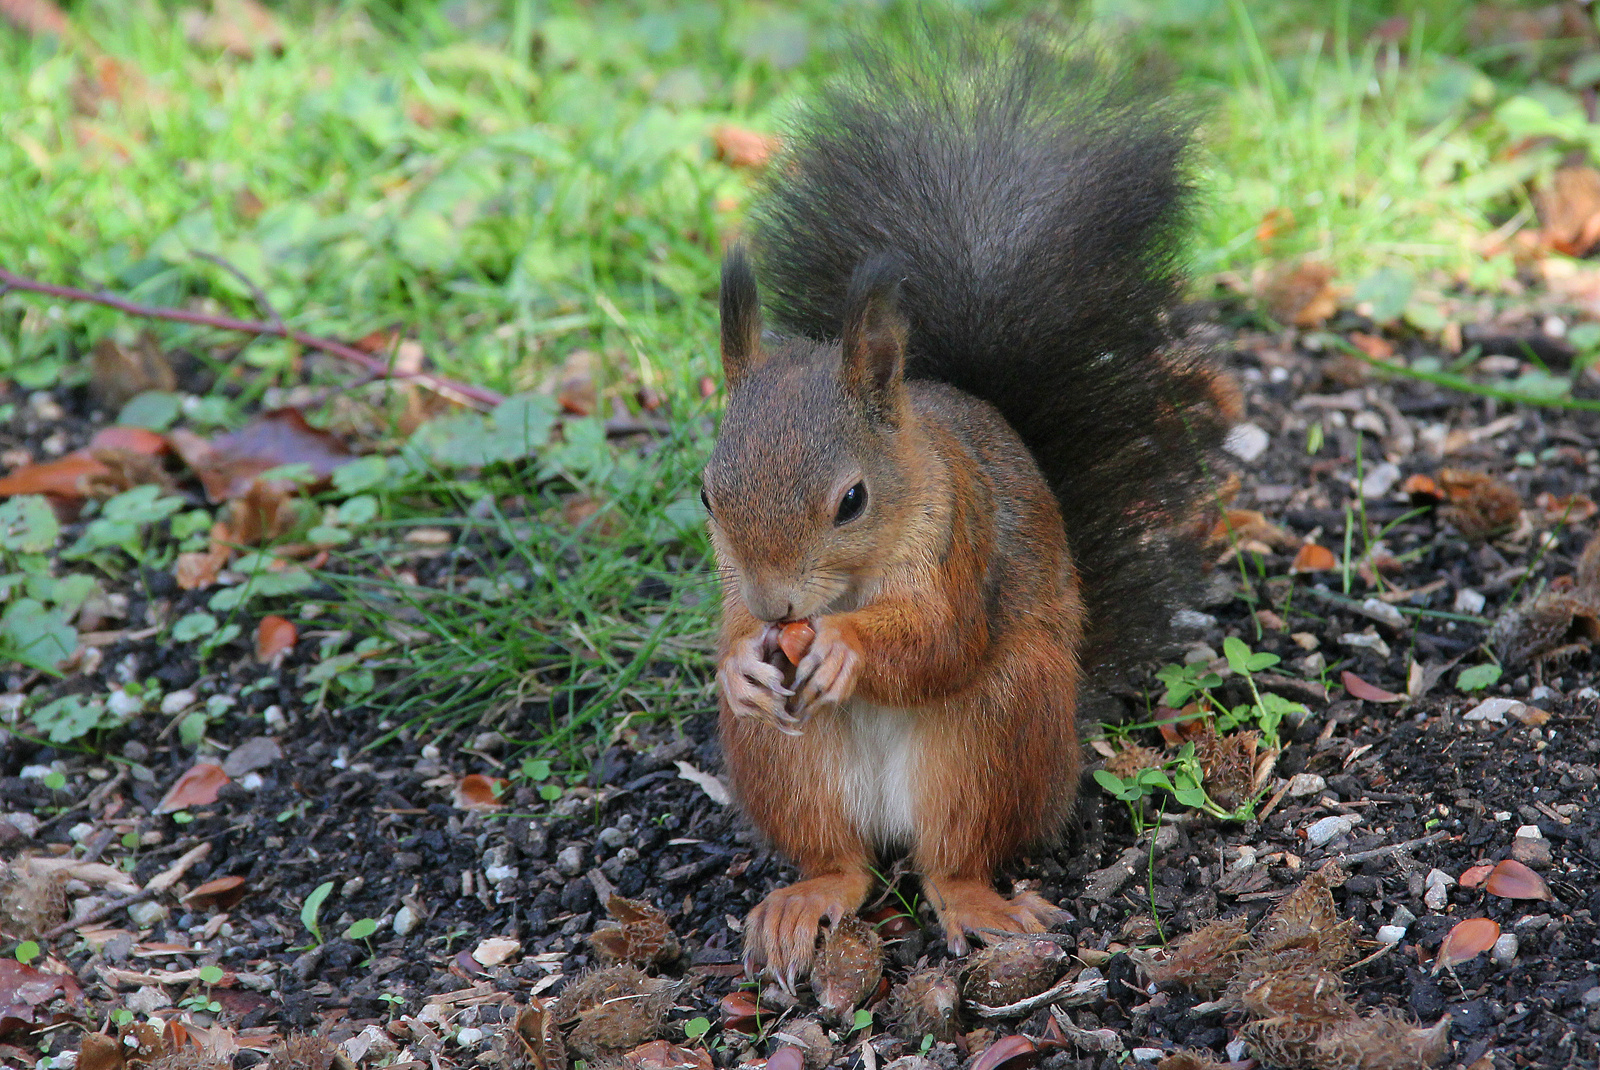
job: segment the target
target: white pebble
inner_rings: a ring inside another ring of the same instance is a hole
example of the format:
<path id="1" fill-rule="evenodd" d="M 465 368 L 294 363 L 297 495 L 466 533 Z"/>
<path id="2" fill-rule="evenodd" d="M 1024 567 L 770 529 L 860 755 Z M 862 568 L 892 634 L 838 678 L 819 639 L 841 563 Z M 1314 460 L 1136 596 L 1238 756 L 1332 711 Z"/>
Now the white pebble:
<path id="1" fill-rule="evenodd" d="M 1361 603 L 1360 611 L 1364 616 L 1396 629 L 1404 628 L 1405 623 L 1404 615 L 1394 606 L 1377 598 L 1368 598 Z"/>
<path id="2" fill-rule="evenodd" d="M 1270 444 L 1270 436 L 1265 430 L 1251 423 L 1243 423 L 1232 428 L 1227 435 L 1223 444 L 1223 449 L 1245 463 L 1250 463 L 1263 454 Z"/>
<path id="3" fill-rule="evenodd" d="M 492 885 L 498 885 L 506 880 L 515 878 L 518 874 L 518 867 L 514 866 L 501 865 L 486 867 L 483 872 L 486 879 Z"/>
<path id="4" fill-rule="evenodd" d="M 162 714 L 170 716 L 178 714 L 193 705 L 197 700 L 197 693 L 191 689 L 181 689 L 165 695 L 162 699 L 160 707 Z"/>
<path id="5" fill-rule="evenodd" d="M 403 937 L 410 935 L 420 925 L 420 919 L 410 906 L 402 905 L 395 913 L 392 923 L 392 928 L 396 935 Z"/>
<path id="6" fill-rule="evenodd" d="M 133 904 L 126 908 L 126 913 L 129 919 L 141 930 L 150 928 L 168 916 L 168 911 L 166 907 L 158 903 L 147 901 Z"/>
<path id="7" fill-rule="evenodd" d="M 143 699 L 132 695 L 122 688 L 115 688 L 109 694 L 107 700 L 107 710 L 123 720 L 129 719 L 141 711 L 144 705 Z"/>
<path id="8" fill-rule="evenodd" d="M 1519 939 L 1514 933 L 1504 932 L 1497 938 L 1491 950 L 1491 959 L 1500 966 L 1510 966 L 1515 962 L 1519 948 Z"/>
<path id="9" fill-rule="evenodd" d="M 1484 700 L 1463 715 L 1463 720 L 1471 722 L 1479 721 L 1502 725 L 1506 723 L 1508 714 L 1514 715 L 1525 707 L 1523 703 L 1509 698 L 1497 697 Z"/>
<path id="10" fill-rule="evenodd" d="M 1519 838 L 1535 840 L 1539 840 L 1544 838 L 1541 830 L 1538 825 L 1530 824 L 1526 824 L 1518 828 L 1515 833 L 1515 838 Z"/>
<path id="11" fill-rule="evenodd" d="M 1155 1062 L 1162 1059 L 1168 1054 L 1165 1049 L 1145 1047 L 1138 1047 L 1131 1050 L 1132 1057 L 1138 1062 Z"/>
<path id="12" fill-rule="evenodd" d="M 93 824 L 85 822 L 81 822 L 72 826 L 68 831 L 69 838 L 74 842 L 81 843 L 93 835 L 95 828 Z"/>
<path id="13" fill-rule="evenodd" d="M 1312 846 L 1322 846 L 1339 836 L 1346 834 L 1361 820 L 1353 815 L 1335 815 L 1318 820 L 1306 829 L 1307 842 Z"/>
<path id="14" fill-rule="evenodd" d="M 1484 595 L 1470 588 L 1462 588 L 1456 592 L 1453 604 L 1454 611 L 1459 613 L 1475 615 L 1481 612 L 1487 603 Z"/>
<path id="15" fill-rule="evenodd" d="M 1383 462 L 1366 472 L 1360 483 L 1360 495 L 1366 499 L 1377 499 L 1386 496 L 1400 478 L 1401 472 L 1397 465 L 1391 462 Z"/>
<path id="16" fill-rule="evenodd" d="M 455 1038 L 456 1042 L 463 1047 L 477 1044 L 484 1038 L 485 1034 L 482 1030 L 475 1027 L 464 1027 L 457 1032 Z"/>
<path id="17" fill-rule="evenodd" d="M 1382 925 L 1376 931 L 1376 937 L 1378 941 L 1386 945 L 1398 944 L 1404 937 L 1407 931 L 1405 927 L 1396 925 Z"/>
<path id="18" fill-rule="evenodd" d="M 1359 633 L 1346 633 L 1340 636 L 1340 643 L 1347 647 L 1372 650 L 1382 658 L 1387 658 L 1390 654 L 1390 649 L 1386 642 L 1374 632 L 1368 632 Z"/>
<path id="19" fill-rule="evenodd" d="M 1326 780 L 1320 775 L 1302 772 L 1294 775 L 1289 782 L 1288 793 L 1291 797 L 1300 798 L 1317 795 L 1326 789 Z"/>

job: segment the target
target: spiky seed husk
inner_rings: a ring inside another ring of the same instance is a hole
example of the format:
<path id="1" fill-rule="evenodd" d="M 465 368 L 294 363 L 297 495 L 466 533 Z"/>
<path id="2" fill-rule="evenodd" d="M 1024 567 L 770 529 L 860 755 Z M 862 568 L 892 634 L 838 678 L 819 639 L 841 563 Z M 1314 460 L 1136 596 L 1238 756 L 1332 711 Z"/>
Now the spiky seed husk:
<path id="1" fill-rule="evenodd" d="M 514 1070 L 566 1070 L 567 1062 L 565 1043 L 557 1026 L 553 1008 L 534 996 L 528 1006 L 521 1008 L 512 1023 L 502 1027 L 495 1039 L 495 1049 L 501 1054 L 504 1065 Z"/>
<path id="2" fill-rule="evenodd" d="M 67 918 L 67 908 L 65 890 L 66 876 L 61 873 L 46 873 L 28 869 L 25 862 L 20 861 L 0 868 L 0 924 L 7 933 L 18 938 L 38 938 Z"/>
<path id="3" fill-rule="evenodd" d="M 1151 980 L 1159 984 L 1177 984 L 1209 997 L 1223 990 L 1238 973 L 1249 943 L 1247 917 L 1215 920 L 1188 934 L 1174 944 L 1164 960 L 1147 965 L 1146 970 Z"/>
<path id="4" fill-rule="evenodd" d="M 671 961 L 679 956 L 679 945 L 664 912 L 649 903 L 612 894 L 605 904 L 615 923 L 596 930 L 588 936 L 590 944 L 605 964 L 625 964 L 642 967 Z"/>
<path id="5" fill-rule="evenodd" d="M 1002 940 L 971 955 L 964 972 L 961 988 L 963 997 L 971 1002 L 992 1007 L 1009 1005 L 1043 992 L 1058 980 L 1067 967 L 1068 955 L 1054 940 L 1025 936 Z"/>
<path id="6" fill-rule="evenodd" d="M 1290 969 L 1272 971 L 1257 978 L 1245 987 L 1240 1000 L 1242 1007 L 1249 1013 L 1261 1018 L 1288 1017 L 1301 1021 L 1327 1024 L 1355 1017 L 1355 1010 L 1344 996 L 1342 979 L 1332 972 L 1320 970 Z"/>
<path id="7" fill-rule="evenodd" d="M 882 942 L 876 931 L 856 914 L 850 913 L 830 928 L 811 974 L 810 983 L 822 1009 L 832 1015 L 843 1017 L 874 992 L 882 975 Z"/>
<path id="8" fill-rule="evenodd" d="M 1332 882 L 1342 878 L 1343 874 L 1318 871 L 1305 879 L 1256 927 L 1252 941 L 1257 959 L 1295 949 L 1306 951 L 1324 968 L 1338 969 L 1356 958 L 1354 942 L 1354 920 L 1339 921 L 1330 888 Z M 1262 969 L 1274 968 L 1269 964 Z"/>
<path id="9" fill-rule="evenodd" d="M 773 1032 L 774 1042 L 798 1048 L 802 1054 L 806 1070 L 822 1070 L 833 1062 L 835 1051 L 834 1044 L 823 1026 L 814 1019 L 800 1018 L 783 1024 Z"/>
<path id="10" fill-rule="evenodd" d="M 632 1048 L 658 1035 L 679 986 L 670 979 L 649 977 L 636 967 L 613 966 L 594 970 L 573 979 L 563 991 L 552 1012 L 555 1020 L 564 1023 L 576 1022 L 567 1038 L 567 1045 L 584 1058 L 593 1059 L 604 1053 Z"/>
<path id="11" fill-rule="evenodd" d="M 958 1015 L 960 1003 L 960 993 L 954 972 L 946 968 L 928 967 L 913 972 L 890 992 L 887 1017 L 897 1025 L 902 1036 L 919 1037 L 931 1034 L 939 1041 L 953 1040 L 959 1029 Z"/>
<path id="12" fill-rule="evenodd" d="M 1163 763 L 1163 758 L 1159 753 L 1149 748 L 1133 744 L 1126 744 L 1111 757 L 1106 759 L 1104 767 L 1111 774 L 1125 780 L 1131 778 L 1143 769 L 1160 767 Z"/>
<path id="13" fill-rule="evenodd" d="M 1259 734 L 1253 731 L 1235 732 L 1220 737 L 1213 729 L 1197 739 L 1195 755 L 1204 773 L 1203 787 L 1214 801 L 1224 809 L 1232 811 L 1245 802 L 1254 793 L 1254 771 Z"/>
<path id="14" fill-rule="evenodd" d="M 1388 1013 L 1380 1012 L 1372 1016 L 1339 1024 L 1327 1030 L 1314 1044 L 1316 1070 L 1417 1070 L 1438 1065 L 1452 1053 L 1448 1033 L 1450 1021 L 1448 1015 L 1431 1027 L 1418 1027 Z"/>
<path id="15" fill-rule="evenodd" d="M 1156 1070 L 1225 1070 L 1225 1065 L 1204 1052 L 1186 1049 L 1170 1053 L 1157 1062 Z"/>

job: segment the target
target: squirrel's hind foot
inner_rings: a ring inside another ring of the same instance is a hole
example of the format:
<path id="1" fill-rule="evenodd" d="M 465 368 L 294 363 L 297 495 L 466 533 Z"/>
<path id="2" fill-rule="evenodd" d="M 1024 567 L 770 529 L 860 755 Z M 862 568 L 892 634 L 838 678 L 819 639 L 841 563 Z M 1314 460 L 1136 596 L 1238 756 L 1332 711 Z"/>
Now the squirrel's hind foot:
<path id="1" fill-rule="evenodd" d="M 744 935 L 746 973 L 754 978 L 764 971 L 791 993 L 797 981 L 809 971 L 820 924 L 825 916 L 833 924 L 863 904 L 869 885 L 869 877 L 864 873 L 841 872 L 821 875 L 772 892 L 747 916 Z"/>
<path id="2" fill-rule="evenodd" d="M 930 900 L 935 908 L 950 951 L 956 955 L 965 955 L 970 949 L 969 934 L 981 937 L 987 932 L 1022 933 L 1039 933 L 1070 918 L 1067 912 L 1053 905 L 1034 892 L 1023 892 L 1009 899 L 1003 897 L 986 882 L 954 879 L 935 880 L 927 877 L 924 883 Z"/>

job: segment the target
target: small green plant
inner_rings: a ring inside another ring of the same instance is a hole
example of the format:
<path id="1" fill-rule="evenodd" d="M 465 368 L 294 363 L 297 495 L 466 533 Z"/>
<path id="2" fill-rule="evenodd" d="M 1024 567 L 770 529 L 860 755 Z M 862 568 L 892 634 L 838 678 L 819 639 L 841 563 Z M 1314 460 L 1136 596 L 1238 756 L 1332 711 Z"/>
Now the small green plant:
<path id="1" fill-rule="evenodd" d="M 124 1007 L 120 1007 L 113 1010 L 110 1017 L 112 1024 L 119 1026 L 131 1024 L 135 1019 L 135 1013 L 129 1009 Z"/>
<path id="2" fill-rule="evenodd" d="M 699 1040 L 709 1032 L 711 1024 L 707 1017 L 697 1017 L 684 1022 L 684 1031 L 686 1039 L 692 1042 Z"/>
<path id="3" fill-rule="evenodd" d="M 324 942 L 318 916 L 322 905 L 334 888 L 335 882 L 328 881 L 319 885 L 308 895 L 301 908 L 300 919 L 305 928 L 310 932 L 316 945 L 319 946 Z"/>
<path id="4" fill-rule="evenodd" d="M 387 1003 L 393 1008 L 398 1009 L 404 1007 L 405 1003 L 404 997 L 392 992 L 383 992 L 379 996 L 380 1001 Z"/>
<path id="5" fill-rule="evenodd" d="M 1485 690 L 1499 682 L 1502 674 L 1502 668 L 1493 662 L 1462 669 L 1457 678 L 1457 688 L 1464 692 L 1469 692 Z"/>
<path id="6" fill-rule="evenodd" d="M 867 1008 L 861 1008 L 855 1011 L 851 1031 L 852 1033 L 861 1031 L 870 1028 L 873 1022 L 873 1012 Z"/>
<path id="7" fill-rule="evenodd" d="M 40 956 L 41 952 L 40 944 L 32 940 L 24 940 L 18 944 L 13 953 L 16 960 L 24 965 L 28 965 Z"/>
<path id="8" fill-rule="evenodd" d="M 935 1038 L 933 1034 L 927 1033 L 922 1038 L 919 1050 L 919 1054 L 925 1056 L 932 1048 L 935 1042 Z"/>

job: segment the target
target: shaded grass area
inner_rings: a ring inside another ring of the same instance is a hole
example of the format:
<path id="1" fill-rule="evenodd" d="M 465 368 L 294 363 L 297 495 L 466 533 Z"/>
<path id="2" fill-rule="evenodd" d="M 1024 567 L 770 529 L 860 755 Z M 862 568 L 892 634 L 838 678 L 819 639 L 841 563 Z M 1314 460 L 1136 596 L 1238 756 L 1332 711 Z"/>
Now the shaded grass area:
<path id="1" fill-rule="evenodd" d="M 88 2 L 71 9 L 88 45 L 0 32 L 0 168 L 0 264 L 50 281 L 107 288 L 139 300 L 282 318 L 312 332 L 350 339 L 389 329 L 412 338 L 445 373 L 509 392 L 537 388 L 576 354 L 586 355 L 601 403 L 635 407 L 641 387 L 668 398 L 665 436 L 606 443 L 595 419 L 566 425 L 594 450 L 585 463 L 499 465 L 475 474 L 424 471 L 377 488 L 381 516 L 330 569 L 322 673 L 306 692 L 313 702 L 372 706 L 387 732 L 421 724 L 493 723 L 527 742 L 567 746 L 624 711 L 674 715 L 705 709 L 713 597 L 693 493 L 716 408 L 699 400 L 698 381 L 714 372 L 716 260 L 753 193 L 751 174 L 716 160 L 711 133 L 721 123 L 775 131 L 791 102 L 840 63 L 850 31 L 893 37 L 934 8 L 813 3 L 282 4 L 276 45 L 238 56 L 189 39 L 178 8 L 146 0 L 133 6 Z M 1468 25 L 1471 5 L 1156 0 L 1057 7 L 987 4 L 973 17 L 998 25 L 1086 23 L 1084 32 L 1130 62 L 1170 72 L 1207 113 L 1197 181 L 1207 192 L 1192 251 L 1202 281 L 1241 276 L 1314 255 L 1418 328 L 1428 329 L 1432 296 L 1458 283 L 1494 290 L 1515 272 L 1509 255 L 1483 255 L 1483 236 L 1529 209 L 1524 185 L 1593 133 L 1571 119 L 1577 89 L 1564 40 L 1487 44 Z M 93 342 L 137 329 L 106 310 L 0 295 L 0 374 L 29 389 L 83 385 Z M 243 347 L 193 326 L 159 325 L 156 338 L 209 366 L 237 416 L 307 378 L 342 384 L 342 369 L 306 368 L 290 344 L 260 339 Z M 450 530 L 450 548 L 422 556 L 403 533 L 425 524 Z M 1512 154 L 1530 130 L 1555 130 Z M 579 499 L 600 512 L 574 524 Z"/>

